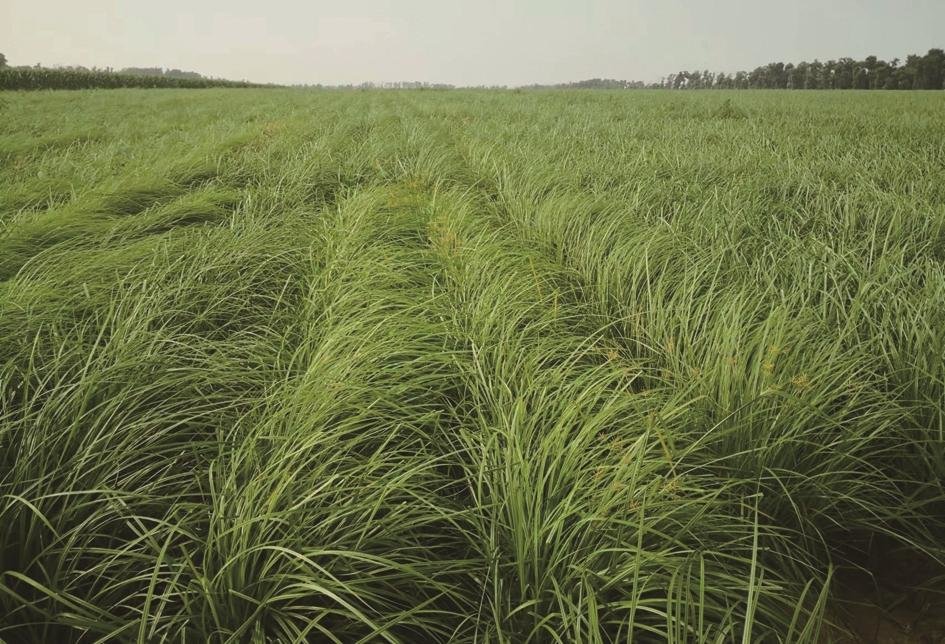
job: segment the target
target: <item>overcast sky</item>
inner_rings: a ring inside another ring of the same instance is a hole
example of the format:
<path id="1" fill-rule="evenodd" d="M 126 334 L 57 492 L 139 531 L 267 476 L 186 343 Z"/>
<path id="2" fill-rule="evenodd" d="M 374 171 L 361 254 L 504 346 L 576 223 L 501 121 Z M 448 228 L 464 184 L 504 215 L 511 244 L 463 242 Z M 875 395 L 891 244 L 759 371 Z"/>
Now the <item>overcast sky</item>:
<path id="1" fill-rule="evenodd" d="M 0 50 L 12 64 L 175 67 L 226 78 L 285 83 L 335 83 L 407 80 L 469 84 L 508 84 L 547 83 L 598 77 L 651 81 L 681 69 L 740 70 L 775 61 L 792 61 L 875 55 L 887 59 L 945 46 L 945 0 L 509 0 L 159 0 L 0 0 Z"/>

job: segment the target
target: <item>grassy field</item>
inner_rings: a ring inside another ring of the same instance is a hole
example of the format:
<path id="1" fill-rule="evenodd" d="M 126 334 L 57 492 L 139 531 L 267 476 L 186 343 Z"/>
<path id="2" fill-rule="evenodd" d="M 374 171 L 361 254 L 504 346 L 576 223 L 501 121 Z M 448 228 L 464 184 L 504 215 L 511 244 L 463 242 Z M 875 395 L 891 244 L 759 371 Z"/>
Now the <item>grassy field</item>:
<path id="1" fill-rule="evenodd" d="M 116 90 L 0 94 L 0 639 L 9 642 L 817 642 L 937 631 L 945 560 L 945 98 L 942 93 L 752 92 L 313 92 L 282 90 Z"/>

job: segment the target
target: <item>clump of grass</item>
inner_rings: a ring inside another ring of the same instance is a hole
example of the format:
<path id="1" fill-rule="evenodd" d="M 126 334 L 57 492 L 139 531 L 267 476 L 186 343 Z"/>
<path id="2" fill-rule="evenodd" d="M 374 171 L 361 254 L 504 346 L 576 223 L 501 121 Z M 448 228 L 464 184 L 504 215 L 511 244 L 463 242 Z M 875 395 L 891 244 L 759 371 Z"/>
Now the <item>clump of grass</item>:
<path id="1" fill-rule="evenodd" d="M 714 118 L 728 120 L 740 120 L 748 118 L 748 113 L 741 107 L 733 103 L 730 98 L 726 98 L 720 105 L 713 110 L 712 114 Z"/>

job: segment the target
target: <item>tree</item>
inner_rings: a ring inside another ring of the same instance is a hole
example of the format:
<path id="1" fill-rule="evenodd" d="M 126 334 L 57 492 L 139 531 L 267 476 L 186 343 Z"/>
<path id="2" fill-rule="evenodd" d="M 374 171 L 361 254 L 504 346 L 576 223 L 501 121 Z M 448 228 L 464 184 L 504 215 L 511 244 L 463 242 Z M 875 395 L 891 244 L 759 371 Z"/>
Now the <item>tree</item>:
<path id="1" fill-rule="evenodd" d="M 792 89 L 810 89 L 809 84 L 810 64 L 805 61 L 802 61 L 796 65 L 792 71 Z"/>
<path id="2" fill-rule="evenodd" d="M 767 87 L 771 88 L 782 89 L 787 88 L 787 77 L 785 73 L 785 67 L 784 63 L 779 62 L 768 64 L 765 69 L 766 71 L 765 75 L 767 80 Z"/>
<path id="3" fill-rule="evenodd" d="M 870 89 L 870 71 L 865 67 L 857 65 L 854 70 L 853 85 L 854 89 L 865 90 Z"/>
<path id="4" fill-rule="evenodd" d="M 813 62 L 806 66 L 806 74 L 804 80 L 804 89 L 822 89 L 821 81 L 823 74 L 823 65 L 819 60 L 815 59 Z"/>
<path id="5" fill-rule="evenodd" d="M 748 82 L 750 88 L 762 88 L 766 87 L 766 76 L 765 69 L 761 67 L 758 67 L 748 74 Z"/>
<path id="6" fill-rule="evenodd" d="M 900 70 L 900 78 L 899 89 L 921 89 L 922 80 L 919 73 L 921 56 L 916 55 L 908 55 L 904 65 Z"/>
<path id="7" fill-rule="evenodd" d="M 7 67 L 7 60 L 4 54 L 0 53 L 0 68 L 4 68 Z"/>
<path id="8" fill-rule="evenodd" d="M 943 89 L 943 75 L 945 75 L 945 52 L 941 49 L 930 49 L 926 55 L 918 59 L 916 66 L 918 88 L 923 89 Z"/>

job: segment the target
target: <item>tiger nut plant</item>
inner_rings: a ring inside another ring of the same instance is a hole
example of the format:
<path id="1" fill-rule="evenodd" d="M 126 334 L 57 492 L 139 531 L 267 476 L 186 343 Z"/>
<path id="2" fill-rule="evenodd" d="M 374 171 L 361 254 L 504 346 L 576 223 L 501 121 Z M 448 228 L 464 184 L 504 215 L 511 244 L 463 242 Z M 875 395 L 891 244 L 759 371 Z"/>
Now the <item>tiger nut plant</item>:
<path id="1" fill-rule="evenodd" d="M 3 94 L 0 115 L 0 639 L 5 642 L 495 642 L 841 642 L 857 635 L 856 606 L 910 606 L 910 627 L 945 615 L 945 99 L 941 93 L 848 92 L 313 91 L 278 89 L 122 90 Z"/>

